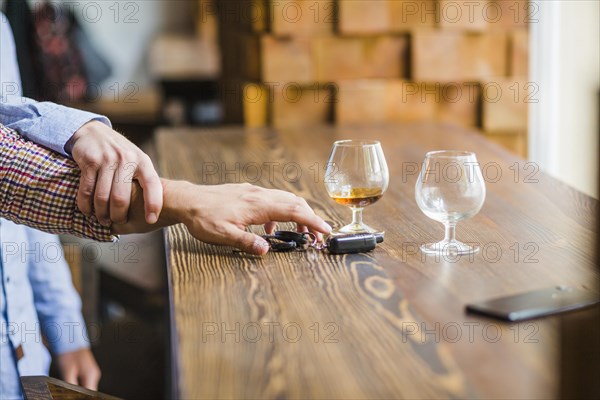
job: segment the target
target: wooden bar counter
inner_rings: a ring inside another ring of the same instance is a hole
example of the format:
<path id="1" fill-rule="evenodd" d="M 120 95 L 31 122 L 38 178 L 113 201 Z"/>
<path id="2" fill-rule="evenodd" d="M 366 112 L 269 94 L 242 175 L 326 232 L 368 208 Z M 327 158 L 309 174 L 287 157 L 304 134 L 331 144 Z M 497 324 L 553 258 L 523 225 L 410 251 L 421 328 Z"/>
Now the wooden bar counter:
<path id="1" fill-rule="evenodd" d="M 291 191 L 306 198 L 315 211 L 336 228 L 350 222 L 351 212 L 328 198 L 323 182 L 324 170 L 333 141 L 348 138 L 380 139 L 390 171 L 390 186 L 380 201 L 364 210 L 365 223 L 385 231 L 385 241 L 371 253 L 339 256 L 315 251 L 269 254 L 258 258 L 196 241 L 181 224 L 166 230 L 171 317 L 174 396 L 186 399 L 242 398 L 303 399 L 446 398 L 558 398 L 560 367 L 559 331 L 560 316 L 511 325 L 464 313 L 469 302 L 564 284 L 594 290 L 597 278 L 594 255 L 597 201 L 539 172 L 536 165 L 510 155 L 478 134 L 443 125 L 422 125 L 357 127 L 348 129 L 325 127 L 301 131 L 249 130 L 241 128 L 194 129 L 161 129 L 156 134 L 162 176 L 205 184 L 244 182 Z M 443 226 L 425 216 L 416 205 L 414 187 L 425 152 L 441 148 L 475 151 L 486 179 L 487 197 L 481 213 L 457 225 L 458 240 L 480 243 L 482 250 L 478 255 L 458 258 L 426 256 L 417 249 L 420 244 L 442 239 Z"/>

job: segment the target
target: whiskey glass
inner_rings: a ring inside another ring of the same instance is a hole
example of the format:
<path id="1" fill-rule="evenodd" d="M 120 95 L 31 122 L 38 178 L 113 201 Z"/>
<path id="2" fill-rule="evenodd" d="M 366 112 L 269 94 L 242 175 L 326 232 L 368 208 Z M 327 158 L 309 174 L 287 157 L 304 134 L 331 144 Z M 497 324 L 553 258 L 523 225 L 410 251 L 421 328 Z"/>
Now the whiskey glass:
<path id="1" fill-rule="evenodd" d="M 421 250 L 425 253 L 457 255 L 472 254 L 479 251 L 479 247 L 466 244 L 456 240 L 455 229 L 458 222 L 471 217 L 478 213 L 483 205 L 486 194 L 485 183 L 475 154 L 471 152 L 459 151 L 434 151 L 426 154 L 416 185 L 415 195 L 417 203 L 422 212 L 430 218 L 445 225 L 445 236 L 443 241 L 421 245 Z"/>
<path id="2" fill-rule="evenodd" d="M 389 185 L 389 172 L 380 142 L 373 140 L 342 140 L 334 142 L 325 172 L 325 186 L 330 197 L 339 204 L 347 206 L 352 210 L 352 222 L 333 233 L 347 234 L 364 233 L 374 233 L 378 231 L 364 224 L 362 218 L 362 212 L 364 208 L 377 202 L 383 195 Z"/>

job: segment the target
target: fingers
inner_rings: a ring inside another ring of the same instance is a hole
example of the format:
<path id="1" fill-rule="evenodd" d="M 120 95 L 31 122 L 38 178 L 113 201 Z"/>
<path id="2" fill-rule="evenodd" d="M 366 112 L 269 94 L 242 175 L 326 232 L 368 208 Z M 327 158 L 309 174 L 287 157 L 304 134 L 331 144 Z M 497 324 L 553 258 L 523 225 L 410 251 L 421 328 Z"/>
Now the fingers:
<path id="1" fill-rule="evenodd" d="M 322 218 L 318 217 L 304 199 L 293 194 L 282 190 L 264 189 L 254 186 L 246 186 L 244 194 L 240 197 L 245 200 L 244 208 L 248 211 L 249 219 L 242 221 L 246 224 L 255 224 L 267 222 L 266 228 L 271 228 L 270 221 L 289 222 L 295 222 L 303 229 L 307 228 L 314 233 L 329 233 L 332 229 Z"/>
<path id="2" fill-rule="evenodd" d="M 267 253 L 269 249 L 269 245 L 267 241 L 260 236 L 235 228 L 228 232 L 227 236 L 228 244 L 250 254 L 263 255 Z"/>
<path id="3" fill-rule="evenodd" d="M 265 233 L 269 235 L 273 234 L 277 226 L 277 222 L 272 221 L 270 222 L 269 222 L 264 225 Z"/>
<path id="4" fill-rule="evenodd" d="M 80 385 L 88 389 L 96 391 L 98 390 L 98 383 L 100 379 L 100 374 L 98 368 L 89 368 L 85 370 L 82 370 L 80 375 L 79 382 Z"/>
<path id="5" fill-rule="evenodd" d="M 109 203 L 114 174 L 114 170 L 107 166 L 100 168 L 94 194 L 94 205 L 96 216 L 101 224 L 108 226 L 111 224 L 109 209 Z"/>
<path id="6" fill-rule="evenodd" d="M 149 159 L 148 159 L 138 167 L 136 174 L 136 177 L 143 191 L 145 214 L 146 222 L 150 224 L 156 223 L 157 221 L 163 205 L 163 188 L 159 177 Z"/>
<path id="7" fill-rule="evenodd" d="M 96 179 L 92 180 L 82 175 L 80 185 L 83 185 L 85 180 L 85 186 L 80 186 L 81 200 L 81 206 L 91 214 L 91 208 L 87 199 L 93 192 L 93 204 L 97 218 L 104 225 L 109 225 L 113 222 L 120 224 L 126 223 L 131 200 L 131 179 L 126 179 L 126 168 L 124 164 L 117 167 L 107 165 L 99 170 Z M 143 191 L 146 223 L 153 224 L 157 222 L 163 203 L 163 194 L 161 182 L 149 159 L 139 164 L 134 175 L 142 187 Z"/>
<path id="8" fill-rule="evenodd" d="M 77 375 L 77 370 L 75 367 L 71 366 L 71 367 L 67 368 L 62 371 L 62 379 L 68 383 L 71 384 L 76 385 L 78 384 Z"/>
<path id="9" fill-rule="evenodd" d="M 123 179 L 117 179 L 112 185 L 109 202 L 110 220 L 115 223 L 122 224 L 127 223 L 127 217 L 131 200 L 131 183 L 127 182 Z"/>
<path id="10" fill-rule="evenodd" d="M 332 229 L 323 219 L 316 215 L 304 199 L 292 194 L 288 194 L 279 201 L 272 201 L 268 203 L 266 211 L 270 219 L 274 221 L 289 221 L 297 223 L 303 229 L 308 227 L 308 230 L 323 233 L 329 233 Z"/>
<path id="11" fill-rule="evenodd" d="M 92 163 L 81 169 L 80 184 L 77 195 L 76 202 L 77 200 L 77 205 L 81 212 L 87 216 L 91 216 L 93 209 L 93 201 L 94 189 L 96 184 L 99 165 Z"/>
<path id="12" fill-rule="evenodd" d="M 298 224 L 297 227 L 297 232 L 306 233 L 310 232 L 311 233 L 315 235 L 317 242 L 321 242 L 323 239 L 323 235 L 321 232 L 312 230 L 312 231 L 307 228 L 306 226 Z"/>
<path id="13" fill-rule="evenodd" d="M 288 192 L 277 190 L 270 190 L 250 185 L 239 185 L 233 184 L 208 186 L 202 187 L 188 184 L 185 191 L 183 204 L 189 205 L 192 209 L 197 208 L 197 212 L 186 212 L 184 217 L 179 216 L 179 220 L 187 226 L 191 234 L 199 240 L 212 244 L 233 246 L 251 254 L 262 255 L 267 253 L 269 249 L 268 242 L 261 237 L 245 231 L 245 227 L 251 225 L 264 225 L 266 234 L 272 234 L 278 222 L 293 222 L 297 224 L 300 232 L 312 232 L 320 242 L 323 233 L 330 233 L 332 228 L 312 210 L 305 200 Z M 170 189 L 167 194 L 172 193 Z"/>
<path id="14" fill-rule="evenodd" d="M 149 158 L 136 146 L 119 133 L 99 121 L 91 121 L 80 127 L 69 140 L 65 147 L 70 153 L 82 171 L 77 199 L 78 206 L 84 214 L 89 215 L 95 210 L 99 221 L 105 225 L 110 225 L 111 221 L 118 223 L 126 223 L 128 210 L 131 200 L 131 184 L 132 178 L 137 179 L 144 190 L 145 210 L 146 221 L 151 224 L 157 222 L 162 206 L 162 186 L 157 174 Z M 126 173 L 129 166 L 133 167 L 130 174 Z M 113 168 L 118 165 L 118 169 Z"/>
<path id="15" fill-rule="evenodd" d="M 57 355 L 56 361 L 62 377 L 62 379 L 71 384 L 80 385 L 92 390 L 97 390 L 99 381 L 101 376 L 101 372 L 90 350 L 88 349 L 81 349 L 71 352 L 64 353 Z"/>

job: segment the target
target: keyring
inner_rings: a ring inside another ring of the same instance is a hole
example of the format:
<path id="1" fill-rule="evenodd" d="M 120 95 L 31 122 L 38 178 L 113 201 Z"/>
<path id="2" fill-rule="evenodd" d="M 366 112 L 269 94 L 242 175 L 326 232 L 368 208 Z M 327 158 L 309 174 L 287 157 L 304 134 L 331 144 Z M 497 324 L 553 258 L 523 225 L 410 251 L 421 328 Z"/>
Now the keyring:
<path id="1" fill-rule="evenodd" d="M 312 243 L 311 243 L 307 246 L 312 247 L 318 250 L 321 250 L 326 247 L 325 243 L 319 244 L 319 242 L 317 236 L 311 232 L 305 232 L 304 234 L 309 236 L 312 240 Z"/>
<path id="2" fill-rule="evenodd" d="M 308 245 L 310 247 L 314 247 L 315 245 L 318 241 L 316 235 L 310 232 L 305 232 L 302 234 L 309 236 L 309 237 L 312 241 L 313 242 Z"/>

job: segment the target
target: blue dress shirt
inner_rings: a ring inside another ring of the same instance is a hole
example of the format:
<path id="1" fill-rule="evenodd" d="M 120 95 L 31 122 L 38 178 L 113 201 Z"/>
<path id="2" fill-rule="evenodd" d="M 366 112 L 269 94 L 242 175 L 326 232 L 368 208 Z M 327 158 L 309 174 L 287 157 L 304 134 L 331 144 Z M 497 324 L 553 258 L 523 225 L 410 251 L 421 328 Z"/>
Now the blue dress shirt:
<path id="1" fill-rule="evenodd" d="M 69 270 L 58 237 L 0 219 L 0 399 L 22 398 L 19 376 L 28 375 L 47 375 L 51 358 L 42 340 L 42 333 L 53 353 L 58 354 L 89 347 L 82 315 L 80 298 L 73 287 Z M 110 122 L 104 117 L 46 102 L 37 102 L 21 97 L 21 85 L 12 33 L 6 17 L 0 13 L 0 122 L 18 131 L 28 139 L 65 155 L 65 144 L 77 129 L 91 120 L 99 120 L 110 126 Z"/>

